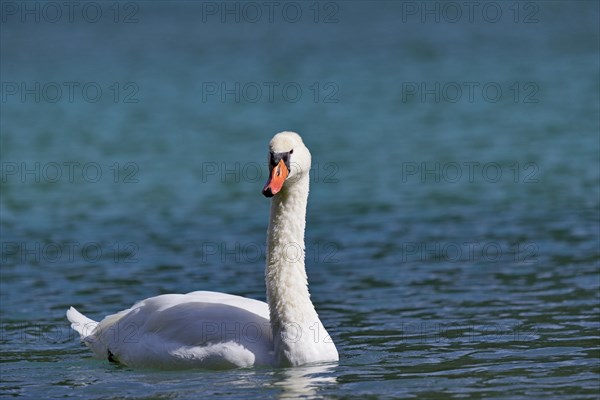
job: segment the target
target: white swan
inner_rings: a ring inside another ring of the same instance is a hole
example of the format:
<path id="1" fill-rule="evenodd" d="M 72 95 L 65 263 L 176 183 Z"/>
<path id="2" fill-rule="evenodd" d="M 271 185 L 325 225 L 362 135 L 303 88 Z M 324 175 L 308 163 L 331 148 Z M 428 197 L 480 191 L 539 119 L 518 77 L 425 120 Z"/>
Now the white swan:
<path id="1" fill-rule="evenodd" d="M 72 327 L 97 356 L 132 367 L 173 369 L 182 368 L 216 368 L 247 367 L 257 365 L 293 366 L 311 363 L 338 361 L 337 349 L 322 324 L 310 299 L 304 263 L 304 238 L 306 209 L 309 189 L 311 157 L 300 136 L 293 132 L 280 132 L 271 139 L 269 152 L 270 177 L 263 190 L 264 196 L 273 197 L 267 239 L 267 255 L 265 277 L 268 304 L 260 301 L 222 293 L 201 291 L 184 294 L 168 294 L 150 298 L 137 303 L 131 308 L 105 318 L 99 323 L 84 316 L 71 306 L 66 315 Z"/>

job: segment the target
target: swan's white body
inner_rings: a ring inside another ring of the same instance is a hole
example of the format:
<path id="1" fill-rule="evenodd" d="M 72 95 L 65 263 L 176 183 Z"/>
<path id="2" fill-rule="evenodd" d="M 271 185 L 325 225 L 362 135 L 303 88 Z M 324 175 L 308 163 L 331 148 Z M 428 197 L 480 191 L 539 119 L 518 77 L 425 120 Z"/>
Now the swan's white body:
<path id="1" fill-rule="evenodd" d="M 72 307 L 66 312 L 71 325 L 97 356 L 133 367 L 174 369 L 179 368 L 213 368 L 246 367 L 257 365 L 290 366 L 339 360 L 337 349 L 319 319 L 309 295 L 304 262 L 304 241 L 305 217 L 309 186 L 310 154 L 299 135 L 292 132 L 283 132 L 275 135 L 270 144 L 272 175 L 264 190 L 265 195 L 273 196 L 268 234 L 268 247 L 265 277 L 268 303 L 229 294 L 202 291 L 185 294 L 167 294 L 143 300 L 129 309 L 106 317 L 99 323 L 87 318 Z M 285 172 L 281 177 L 280 168 Z"/>

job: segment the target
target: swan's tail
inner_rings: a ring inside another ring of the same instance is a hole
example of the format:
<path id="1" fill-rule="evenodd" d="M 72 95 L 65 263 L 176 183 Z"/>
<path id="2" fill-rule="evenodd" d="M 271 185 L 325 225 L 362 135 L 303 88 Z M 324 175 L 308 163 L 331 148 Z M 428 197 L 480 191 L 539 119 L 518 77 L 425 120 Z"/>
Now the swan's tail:
<path id="1" fill-rule="evenodd" d="M 71 328 L 80 334 L 82 340 L 91 335 L 94 331 L 98 324 L 99 323 L 88 318 L 79 312 L 73 307 L 70 307 L 66 314 L 68 319 L 71 323 Z"/>

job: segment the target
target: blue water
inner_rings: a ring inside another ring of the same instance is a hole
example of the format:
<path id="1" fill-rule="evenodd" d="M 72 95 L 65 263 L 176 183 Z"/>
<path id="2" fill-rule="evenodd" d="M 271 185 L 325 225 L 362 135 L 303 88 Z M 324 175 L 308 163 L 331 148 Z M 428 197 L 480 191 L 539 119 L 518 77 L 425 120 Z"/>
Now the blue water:
<path id="1" fill-rule="evenodd" d="M 1 132 L 1 384 L 1 396 L 115 398 L 387 398 L 598 398 L 600 317 L 600 194 L 599 5 L 593 1 L 477 2 L 472 10 L 460 2 L 285 2 L 271 10 L 260 2 L 139 2 L 78 3 L 71 12 L 63 3 L 3 2 L 0 28 Z M 169 372 L 132 370 L 94 359 L 69 328 L 63 312 L 72 304 L 94 320 L 132 305 L 135 301 L 163 293 L 216 290 L 264 300 L 264 245 L 269 205 L 260 192 L 266 177 L 267 142 L 280 130 L 300 131 L 314 156 L 307 225 L 307 267 L 312 298 L 341 355 L 339 364 L 299 368 Z"/>

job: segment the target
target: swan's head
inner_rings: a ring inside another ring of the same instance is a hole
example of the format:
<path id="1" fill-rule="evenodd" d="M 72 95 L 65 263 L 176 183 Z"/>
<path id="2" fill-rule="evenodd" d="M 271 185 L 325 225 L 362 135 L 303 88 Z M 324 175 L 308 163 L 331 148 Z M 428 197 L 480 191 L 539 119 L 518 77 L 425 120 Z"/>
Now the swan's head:
<path id="1" fill-rule="evenodd" d="M 304 177 L 309 175 L 311 164 L 311 156 L 309 151 L 304 144 L 300 135 L 294 132 L 285 131 L 277 134 L 273 137 L 269 144 L 269 169 L 270 173 L 269 178 L 263 189 L 263 194 L 267 197 L 271 197 L 280 192 L 284 185 L 290 185 Z"/>

